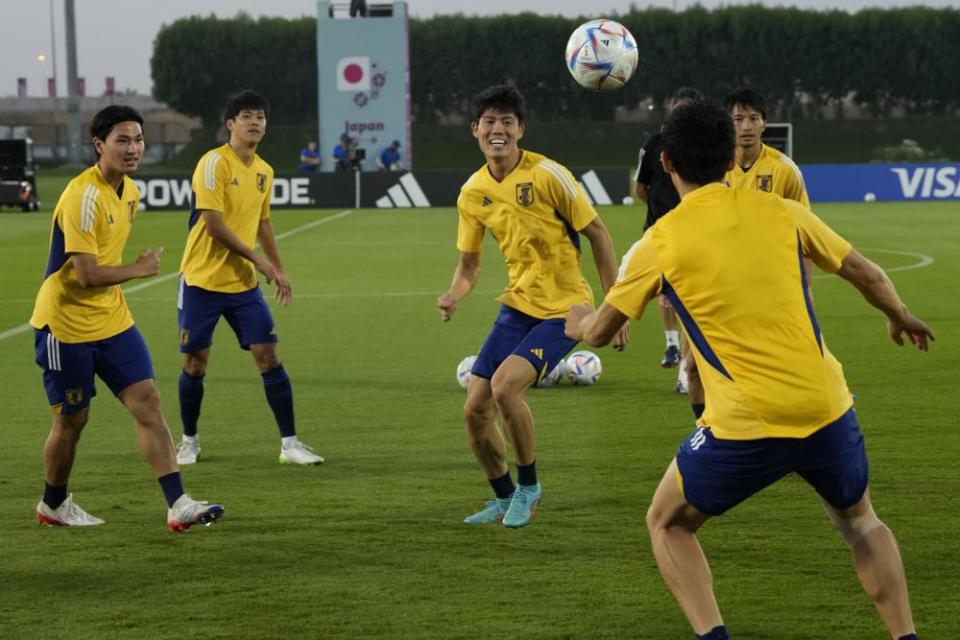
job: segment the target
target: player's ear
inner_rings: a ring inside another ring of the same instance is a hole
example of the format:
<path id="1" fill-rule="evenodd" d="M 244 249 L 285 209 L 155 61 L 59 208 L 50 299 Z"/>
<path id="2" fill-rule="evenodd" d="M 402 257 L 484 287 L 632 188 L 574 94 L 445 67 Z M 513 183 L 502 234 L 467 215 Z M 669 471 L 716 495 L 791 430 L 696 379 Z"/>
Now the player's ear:
<path id="1" fill-rule="evenodd" d="M 660 157 L 660 161 L 665 172 L 669 174 L 672 174 L 676 172 L 676 170 L 671 161 L 667 152 L 665 150 L 661 152 Z"/>
<path id="2" fill-rule="evenodd" d="M 470 126 L 473 137 L 478 138 L 478 135 L 479 121 L 471 121 Z"/>
<path id="3" fill-rule="evenodd" d="M 525 127 L 524 123 L 521 121 L 519 122 L 518 123 L 518 134 L 516 137 L 517 141 L 518 140 L 522 138 L 525 131 Z"/>
<path id="4" fill-rule="evenodd" d="M 727 172 L 731 171 L 734 169 L 735 163 L 735 158 L 731 158 L 728 163 L 726 169 Z"/>

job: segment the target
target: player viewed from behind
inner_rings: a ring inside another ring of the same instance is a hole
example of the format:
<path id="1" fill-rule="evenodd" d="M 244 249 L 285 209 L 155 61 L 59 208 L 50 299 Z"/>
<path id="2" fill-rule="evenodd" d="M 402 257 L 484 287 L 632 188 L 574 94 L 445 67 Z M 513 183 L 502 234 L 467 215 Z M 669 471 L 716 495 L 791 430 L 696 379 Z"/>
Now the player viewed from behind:
<path id="1" fill-rule="evenodd" d="M 99 376 L 135 419 L 137 445 L 156 475 L 168 504 L 168 528 L 180 532 L 199 522 L 208 523 L 223 515 L 223 507 L 195 501 L 184 492 L 170 432 L 161 410 L 152 361 L 146 343 L 134 323 L 119 285 L 128 281 L 157 275 L 162 247 L 142 252 L 134 262 L 122 264 L 122 254 L 139 207 L 139 191 L 128 175 L 137 169 L 144 153 L 143 118 L 131 107 L 114 105 L 95 113 L 90 130 L 98 162 L 69 182 L 54 211 L 47 267 L 30 323 L 35 329 L 36 362 L 43 370 L 43 379 L 54 421 L 43 449 L 45 476 L 44 494 L 35 512 L 38 522 L 52 526 L 87 526 L 103 524 L 103 520 L 87 513 L 74 502 L 66 490 L 81 434 L 88 421 L 91 398 L 96 394 L 94 375 Z"/>
<path id="2" fill-rule="evenodd" d="M 200 449 L 198 422 L 204 391 L 204 380 L 215 326 L 222 316 L 232 328 L 242 349 L 249 350 L 261 375 L 266 398 L 276 420 L 281 438 L 280 463 L 319 464 L 324 459 L 298 440 L 295 427 L 292 385 L 276 351 L 277 336 L 272 316 L 257 281 L 257 271 L 276 286 L 276 301 L 283 307 L 292 301 L 292 290 L 281 261 L 270 216 L 270 200 L 274 170 L 255 153 L 265 134 L 269 105 L 266 99 L 249 89 L 229 98 L 224 108 L 224 121 L 230 137 L 228 143 L 206 153 L 200 160 L 193 177 L 193 204 L 189 221 L 190 230 L 182 260 L 178 308 L 181 351 L 185 356 L 178 389 L 184 434 L 176 457 L 181 464 L 196 463 Z M 258 240 L 264 255 L 254 251 Z"/>
<path id="3" fill-rule="evenodd" d="M 611 286 L 617 274 L 614 252 L 609 233 L 568 170 L 542 155 L 523 150 L 517 145 L 525 132 L 525 101 L 515 87 L 494 85 L 474 98 L 471 128 L 487 163 L 463 185 L 458 201 L 459 218 L 457 247 L 461 254 L 449 290 L 438 299 L 437 306 L 444 321 L 449 320 L 477 282 L 484 234 L 489 231 L 500 247 L 507 264 L 509 283 L 500 297 L 500 311 L 472 369 L 464 408 L 468 441 L 497 497 L 482 510 L 466 518 L 465 523 L 476 524 L 501 521 L 508 527 L 523 527 L 531 521 L 542 492 L 536 473 L 533 418 L 524 398 L 528 389 L 551 371 L 577 343 L 563 336 L 563 317 L 570 305 L 592 301 L 592 293 L 581 272 L 580 232 L 589 239 L 604 291 Z M 515 489 L 507 464 L 503 436 L 494 422 L 498 412 L 516 457 L 518 485 Z M 620 349 L 627 343 L 627 326 L 623 327 L 616 340 Z"/>
<path id="4" fill-rule="evenodd" d="M 727 95 L 722 104 L 733 120 L 735 132 L 735 164 L 724 174 L 727 184 L 736 189 L 773 193 L 787 199 L 795 201 L 810 209 L 810 203 L 801 172 L 795 163 L 785 154 L 763 143 L 761 139 L 767 123 L 767 106 L 763 97 L 751 88 L 741 88 Z M 695 415 L 700 416 L 704 409 L 705 398 L 695 359 L 686 357 L 682 365 L 687 379 L 688 397 Z M 813 263 L 809 258 L 804 258 L 806 282 L 810 292 Z"/>
<path id="5" fill-rule="evenodd" d="M 647 215 L 643 231 L 645 232 L 660 218 L 679 204 L 680 199 L 668 175 L 663 169 L 660 159 L 662 147 L 662 134 L 658 132 L 649 138 L 640 150 L 636 186 L 637 197 L 647 202 Z M 676 315 L 664 296 L 660 296 L 658 300 L 659 309 L 665 333 L 666 347 L 660 366 L 666 368 L 675 368 L 681 362 L 681 355 L 678 326 Z M 695 100 L 703 100 L 703 94 L 696 89 L 689 87 L 681 87 L 674 92 L 670 102 L 671 110 Z M 681 375 L 678 380 L 678 391 L 685 391 L 686 385 L 681 371 Z"/>
<path id="6" fill-rule="evenodd" d="M 736 191 L 722 184 L 733 157 L 734 129 L 728 114 L 718 106 L 698 101 L 674 111 L 665 124 L 663 162 L 683 200 L 672 213 L 659 221 L 624 257 L 620 277 L 597 312 L 578 304 L 567 316 L 567 335 L 596 346 L 608 343 L 627 318 L 639 318 L 646 304 L 661 292 L 669 296 L 689 335 L 706 390 L 707 407 L 695 432 L 681 446 L 659 484 L 646 517 L 659 569 L 699 638 L 722 639 L 728 636 L 713 593 L 710 569 L 694 534 L 712 516 L 720 515 L 791 472 L 804 478 L 821 496 L 829 518 L 851 550 L 860 580 L 894 639 L 915 638 L 904 571 L 894 536 L 875 514 L 869 496 L 867 453 L 841 367 L 827 348 L 807 296 L 801 257 L 810 256 L 825 271 L 837 274 L 855 286 L 869 303 L 884 312 L 889 336 L 899 345 L 903 335 L 925 352 L 933 333 L 907 309 L 886 275 L 802 205 L 764 193 Z"/>

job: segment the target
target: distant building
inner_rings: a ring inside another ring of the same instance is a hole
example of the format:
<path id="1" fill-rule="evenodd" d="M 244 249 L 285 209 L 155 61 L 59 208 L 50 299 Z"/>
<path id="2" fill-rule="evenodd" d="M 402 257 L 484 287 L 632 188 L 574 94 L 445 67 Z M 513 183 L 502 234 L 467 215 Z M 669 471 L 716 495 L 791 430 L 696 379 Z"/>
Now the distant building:
<path id="1" fill-rule="evenodd" d="M 0 97 L 0 138 L 14 138 L 28 136 L 34 141 L 34 158 L 44 164 L 56 164 L 65 161 L 67 156 L 67 97 Z M 201 118 L 183 115 L 151 97 L 134 94 L 121 94 L 79 98 L 81 119 L 85 141 L 92 117 L 100 109 L 111 104 L 124 104 L 133 107 L 143 116 L 146 148 L 143 164 L 153 164 L 165 161 L 175 156 L 191 139 L 192 131 L 201 127 Z M 91 145 L 82 145 L 86 159 L 93 162 L 94 156 Z"/>

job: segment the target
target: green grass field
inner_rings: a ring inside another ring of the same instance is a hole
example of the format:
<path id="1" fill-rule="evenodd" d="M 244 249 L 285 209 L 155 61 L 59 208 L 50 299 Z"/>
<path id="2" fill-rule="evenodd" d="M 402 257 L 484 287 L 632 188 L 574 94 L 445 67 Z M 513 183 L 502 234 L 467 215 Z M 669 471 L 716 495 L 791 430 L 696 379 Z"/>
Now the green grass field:
<path id="1" fill-rule="evenodd" d="M 644 524 L 644 513 L 659 477 L 694 422 L 685 399 L 672 391 L 674 375 L 657 367 L 664 339 L 655 310 L 635 325 L 627 352 L 601 351 L 605 373 L 596 387 L 535 390 L 528 396 L 538 425 L 538 461 L 545 497 L 536 521 L 527 529 L 471 528 L 461 523 L 490 493 L 464 441 L 456 363 L 478 350 L 496 311 L 494 298 L 506 279 L 496 246 L 487 244 L 480 284 L 449 325 L 441 323 L 433 305 L 456 265 L 453 210 L 359 211 L 304 229 L 337 211 L 275 212 L 280 248 L 294 285 L 294 304 L 274 311 L 281 338 L 280 354 L 293 380 L 300 435 L 328 460 L 319 468 L 290 468 L 277 465 L 278 438 L 254 365 L 224 325 L 217 331 L 200 428 L 204 448 L 200 464 L 184 470 L 186 487 L 198 498 L 223 501 L 227 515 L 218 525 L 178 535 L 166 533 L 163 496 L 135 446 L 132 421 L 101 383 L 70 484 L 79 504 L 108 523 L 91 529 L 47 529 L 34 524 L 33 509 L 42 491 L 41 447 L 50 424 L 30 332 L 10 333 L 27 321 L 46 260 L 49 215 L 1 215 L 0 387 L 2 391 L 2 462 L 0 466 L 0 638 L 18 638 L 593 638 L 681 639 L 693 636 L 657 572 Z M 939 336 L 930 354 L 890 344 L 880 315 L 836 277 L 820 276 L 813 282 L 819 318 L 830 348 L 844 364 L 869 447 L 874 505 L 899 538 L 921 638 L 954 639 L 960 627 L 957 544 L 960 433 L 953 400 L 960 376 L 960 218 L 957 203 L 821 205 L 815 208 L 830 224 L 887 269 L 905 299 Z M 713 567 L 717 595 L 733 637 L 744 640 L 879 639 L 887 637 L 812 489 L 790 477 L 706 526 L 700 538 Z M 175 433 L 180 432 L 176 392 L 179 362 L 174 279 L 185 238 L 186 218 L 182 213 L 147 213 L 136 224 L 125 256 L 162 244 L 167 248 L 157 284 L 129 293 L 129 305 L 153 352 L 166 413 Z M 621 255 L 641 232 L 642 208 L 611 207 L 601 210 Z"/>

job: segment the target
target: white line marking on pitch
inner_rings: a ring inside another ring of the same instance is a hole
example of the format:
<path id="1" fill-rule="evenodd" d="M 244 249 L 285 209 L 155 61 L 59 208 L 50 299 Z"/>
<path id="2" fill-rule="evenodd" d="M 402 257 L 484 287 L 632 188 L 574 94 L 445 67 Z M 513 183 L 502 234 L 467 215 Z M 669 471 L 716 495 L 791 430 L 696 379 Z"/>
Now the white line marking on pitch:
<path id="1" fill-rule="evenodd" d="M 915 269 L 927 267 L 935 262 L 934 258 L 930 256 L 916 252 L 871 248 L 858 248 L 863 252 L 871 252 L 910 256 L 919 259 L 916 263 L 897 267 L 885 268 L 884 271 L 888 273 Z M 813 278 L 829 278 L 835 274 L 824 274 L 815 274 Z"/>
<path id="2" fill-rule="evenodd" d="M 314 227 L 346 216 L 352 214 L 355 210 L 345 210 L 333 215 L 310 222 L 277 235 L 276 238 L 278 241 Z M 123 289 L 124 294 L 129 294 L 166 282 L 175 278 L 179 275 L 179 271 L 159 276 L 145 282 L 134 285 Z M 32 327 L 28 322 L 13 328 L 0 332 L 0 341 L 27 331 Z"/>

